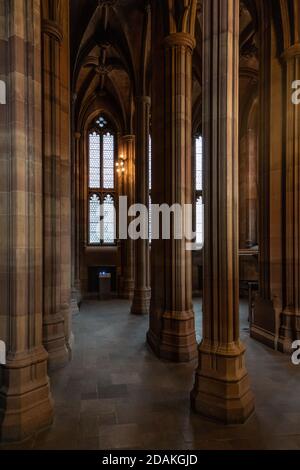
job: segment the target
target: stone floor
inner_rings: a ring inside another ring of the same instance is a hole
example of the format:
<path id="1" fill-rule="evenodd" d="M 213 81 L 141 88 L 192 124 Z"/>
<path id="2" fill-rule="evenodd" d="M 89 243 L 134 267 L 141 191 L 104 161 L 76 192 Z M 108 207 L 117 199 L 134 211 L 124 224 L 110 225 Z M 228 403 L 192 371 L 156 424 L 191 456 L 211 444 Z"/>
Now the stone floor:
<path id="1" fill-rule="evenodd" d="M 241 305 L 241 335 L 247 346 L 247 364 L 256 400 L 256 412 L 245 425 L 228 427 L 203 419 L 192 412 L 189 405 L 189 393 L 192 387 L 196 363 L 181 365 L 160 361 L 154 356 L 145 343 L 148 318 L 129 315 L 129 303 L 121 300 L 100 302 L 88 301 L 82 307 L 80 315 L 74 318 L 73 330 L 76 338 L 73 360 L 66 368 L 51 374 L 52 391 L 55 402 L 55 420 L 53 426 L 29 441 L 9 448 L 60 449 L 253 449 L 300 449 L 300 369 L 290 364 L 290 358 L 267 348 L 249 338 L 246 304 Z M 201 303 L 196 300 L 197 330 L 200 336 Z"/>

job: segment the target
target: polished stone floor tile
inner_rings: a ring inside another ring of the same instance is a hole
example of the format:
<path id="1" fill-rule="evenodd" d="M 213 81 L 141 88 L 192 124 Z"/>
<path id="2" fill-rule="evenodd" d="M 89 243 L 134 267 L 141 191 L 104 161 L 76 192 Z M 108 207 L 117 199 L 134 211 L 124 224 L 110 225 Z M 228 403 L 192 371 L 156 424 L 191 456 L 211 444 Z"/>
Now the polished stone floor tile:
<path id="1" fill-rule="evenodd" d="M 241 302 L 241 336 L 247 347 L 246 362 L 256 402 L 256 413 L 243 426 L 225 426 L 200 417 L 191 410 L 189 395 L 192 388 L 197 361 L 187 364 L 175 364 L 159 360 L 151 351 L 145 341 L 149 319 L 130 315 L 130 303 L 122 300 L 104 301 L 105 302 L 89 301 L 83 304 L 79 315 L 74 317 L 73 328 L 75 343 L 72 362 L 63 369 L 50 373 L 51 388 L 55 404 L 55 419 L 52 427 L 27 442 L 6 448 L 65 449 L 205 449 L 209 450 L 292 449 L 300 449 L 300 368 L 292 365 L 289 357 L 267 348 L 249 337 L 246 302 Z M 201 301 L 197 299 L 195 305 L 197 336 L 201 339 Z"/>

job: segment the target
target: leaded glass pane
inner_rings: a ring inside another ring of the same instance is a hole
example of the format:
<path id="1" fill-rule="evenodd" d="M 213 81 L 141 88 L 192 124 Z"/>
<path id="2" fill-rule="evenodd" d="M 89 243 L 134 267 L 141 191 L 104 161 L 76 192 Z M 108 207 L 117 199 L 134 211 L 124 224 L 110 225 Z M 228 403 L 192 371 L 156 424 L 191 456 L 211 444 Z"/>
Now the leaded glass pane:
<path id="1" fill-rule="evenodd" d="M 150 243 L 152 239 L 152 204 L 151 197 L 149 194 L 149 239 Z"/>
<path id="2" fill-rule="evenodd" d="M 90 196 L 89 205 L 89 243 L 92 244 L 100 244 L 100 199 L 98 195 L 94 194 Z"/>
<path id="3" fill-rule="evenodd" d="M 203 143 L 201 135 L 200 137 L 196 138 L 196 190 L 198 191 L 202 191 L 203 189 Z"/>
<path id="4" fill-rule="evenodd" d="M 103 136 L 103 187 L 106 189 L 114 189 L 114 136 L 108 133 Z"/>
<path id="5" fill-rule="evenodd" d="M 100 137 L 96 132 L 89 134 L 89 188 L 100 188 Z"/>
<path id="6" fill-rule="evenodd" d="M 202 198 L 201 196 L 197 198 L 196 205 L 196 243 L 200 245 L 203 245 L 204 241 L 204 207 Z"/>
<path id="7" fill-rule="evenodd" d="M 152 188 L 152 140 L 150 134 L 149 136 L 149 190 L 153 189 Z"/>
<path id="8" fill-rule="evenodd" d="M 111 195 L 107 195 L 104 200 L 103 207 L 103 220 L 102 225 L 103 229 L 103 243 L 108 244 L 113 244 L 115 241 L 115 219 L 114 200 L 112 196 Z"/>
<path id="9" fill-rule="evenodd" d="M 97 125 L 101 128 L 104 128 L 107 124 L 107 122 L 105 118 L 101 116 L 100 116 L 98 120 L 96 121 Z"/>

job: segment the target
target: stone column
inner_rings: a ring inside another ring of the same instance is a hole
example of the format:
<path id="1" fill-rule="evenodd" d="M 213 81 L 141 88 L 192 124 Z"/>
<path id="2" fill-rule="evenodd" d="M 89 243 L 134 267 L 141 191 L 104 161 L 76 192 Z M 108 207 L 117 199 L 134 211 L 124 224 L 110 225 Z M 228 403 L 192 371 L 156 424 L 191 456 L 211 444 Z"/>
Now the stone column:
<path id="1" fill-rule="evenodd" d="M 257 135 L 256 130 L 252 129 L 247 129 L 247 185 L 246 208 L 246 244 L 247 248 L 250 248 L 257 244 Z"/>
<path id="2" fill-rule="evenodd" d="M 150 113 L 150 98 L 146 96 L 141 96 L 136 98 L 136 148 L 135 171 L 135 183 L 136 204 L 142 204 L 148 208 L 149 206 L 149 135 Z M 135 286 L 133 300 L 131 309 L 131 313 L 139 315 L 149 313 L 150 301 L 151 294 L 150 285 L 149 258 L 149 240 L 139 239 L 135 241 Z"/>
<path id="3" fill-rule="evenodd" d="M 134 204 L 135 194 L 135 135 L 127 135 L 122 137 L 123 145 L 123 156 L 126 162 L 126 169 L 124 195 L 127 196 L 128 207 Z M 135 284 L 134 283 L 134 271 L 135 267 L 134 260 L 134 241 L 129 237 L 123 244 L 124 250 L 123 284 L 122 298 L 133 300 Z"/>
<path id="4" fill-rule="evenodd" d="M 254 405 L 244 358 L 245 348 L 239 338 L 239 285 L 238 262 L 238 124 L 239 42 L 239 0 L 204 0 L 203 5 L 204 14 L 203 113 L 203 135 L 205 160 L 204 183 L 205 214 L 204 274 L 203 329 L 203 339 L 199 347 L 199 362 L 193 391 L 191 396 L 193 408 L 202 415 L 227 423 L 243 423 L 253 411 Z"/>
<path id="5" fill-rule="evenodd" d="M 63 38 L 63 32 L 59 20 L 59 4 L 50 6 L 45 0 L 43 11 L 44 15 L 42 26 L 43 114 L 43 157 L 44 179 L 44 315 L 43 330 L 44 344 L 49 354 L 49 368 L 55 368 L 63 366 L 68 362 L 68 353 L 66 337 L 64 312 L 62 308 L 62 255 L 68 257 L 68 252 L 62 250 L 62 236 L 66 236 L 64 222 L 61 216 L 68 217 L 62 213 L 62 209 L 67 209 L 67 205 L 63 205 L 63 185 L 69 186 L 69 182 L 62 173 L 65 163 L 62 157 L 62 117 L 61 108 L 62 104 L 61 87 L 61 49 Z M 68 249 L 65 243 L 63 248 Z"/>
<path id="6" fill-rule="evenodd" d="M 80 186 L 81 182 L 80 173 L 80 150 L 81 132 L 75 132 L 73 141 L 74 143 L 74 155 L 72 172 L 73 178 L 72 185 L 73 215 L 73 265 L 73 271 L 72 290 L 71 303 L 72 313 L 75 314 L 79 313 L 79 307 L 81 300 L 80 270 Z"/>
<path id="7" fill-rule="evenodd" d="M 40 0 L 11 0 L 0 25 L 4 25 L 8 35 L 1 36 L 1 53 L 4 46 L 8 54 L 1 56 L 1 73 L 6 67 L 8 88 L 7 105 L 1 106 L 0 131 L 1 153 L 0 151 L 1 197 L 0 263 L 1 308 L 0 317 L 0 338 L 5 341 L 7 349 L 7 361 L 5 366 L 0 366 L 0 430 L 1 440 L 22 440 L 52 423 L 53 407 L 49 389 L 49 381 L 47 375 L 47 361 L 48 355 L 42 344 L 43 278 L 43 264 L 42 247 L 43 233 L 42 210 L 42 178 L 41 121 L 42 117 L 41 102 L 41 39 L 40 19 L 41 4 Z"/>
<path id="8" fill-rule="evenodd" d="M 191 123 L 192 83 L 192 54 L 195 46 L 194 31 L 195 2 L 189 2 L 182 22 L 180 14 L 178 20 L 175 2 L 171 2 L 173 7 L 169 10 L 171 29 L 166 37 L 160 39 L 159 22 L 159 9 L 154 16 L 152 24 L 152 38 L 153 44 L 152 61 L 156 64 L 153 72 L 152 105 L 152 204 L 167 204 L 170 208 L 175 204 L 183 205 L 192 203 L 192 127 Z M 151 283 L 152 293 L 148 342 L 158 356 L 164 359 L 181 362 L 187 362 L 195 358 L 197 354 L 192 296 L 191 266 L 191 252 L 186 250 L 186 238 L 176 239 L 174 217 L 171 221 L 170 237 L 166 240 L 159 233 L 159 239 L 152 238 L 151 249 Z"/>
<path id="9" fill-rule="evenodd" d="M 70 75 L 70 64 L 69 23 L 69 10 L 70 12 L 69 0 L 58 1 L 59 17 L 61 19 L 63 38 L 61 46 L 60 63 L 60 76 L 61 98 L 60 118 L 61 122 L 61 219 L 60 224 L 61 238 L 61 313 L 64 319 L 64 328 L 66 341 L 66 345 L 68 350 L 68 359 L 71 359 L 72 352 L 74 341 L 74 336 L 72 330 L 71 303 L 71 150 L 70 146 L 71 142 L 70 136 L 71 132 Z"/>
<path id="10" fill-rule="evenodd" d="M 73 218 L 72 225 L 72 284 L 71 307 L 73 315 L 78 314 L 79 312 L 79 306 L 81 299 L 80 276 L 80 203 L 80 145 L 81 133 L 75 131 L 73 141 L 73 157 L 72 180 L 72 203 L 73 201 L 72 214 Z"/>
<path id="11" fill-rule="evenodd" d="M 291 352 L 292 341 L 300 338 L 300 106 L 292 103 L 292 83 L 296 80 L 300 80 L 300 42 L 287 49 L 283 55 L 283 59 L 285 64 L 285 74 L 286 78 L 285 87 L 287 91 L 286 95 L 285 116 L 284 124 L 285 128 L 283 131 L 285 136 L 284 143 L 284 162 L 283 160 L 284 190 L 283 199 L 285 202 L 283 213 L 283 238 L 284 242 L 283 253 L 283 310 L 281 316 L 281 322 L 278 345 L 278 349 L 284 352 Z"/>
<path id="12" fill-rule="evenodd" d="M 273 35 L 272 20 L 267 2 L 262 2 L 261 7 L 258 11 L 259 17 L 259 54 L 260 58 L 259 77 L 259 125 L 260 129 L 258 142 L 259 146 L 258 171 L 258 232 L 259 254 L 259 292 L 255 298 L 250 331 L 251 337 L 273 348 L 277 348 L 277 335 L 278 329 L 277 320 L 282 310 L 282 278 L 281 274 L 282 252 L 282 176 L 281 172 L 282 148 L 282 119 L 283 113 L 282 104 L 283 100 L 282 93 L 282 72 L 278 57 L 277 45 Z"/>

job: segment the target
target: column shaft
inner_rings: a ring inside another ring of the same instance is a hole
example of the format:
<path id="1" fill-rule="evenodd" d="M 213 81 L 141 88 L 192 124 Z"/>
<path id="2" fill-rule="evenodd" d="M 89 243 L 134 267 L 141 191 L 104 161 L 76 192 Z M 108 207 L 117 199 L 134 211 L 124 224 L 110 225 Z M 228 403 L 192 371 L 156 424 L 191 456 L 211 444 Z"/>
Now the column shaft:
<path id="1" fill-rule="evenodd" d="M 292 83 L 300 77 L 300 44 L 296 44 L 286 51 L 283 57 L 285 61 L 286 81 L 286 90 L 288 90 L 286 98 L 285 143 L 285 149 L 284 153 L 285 159 L 283 163 L 284 185 L 284 193 L 283 197 L 285 202 L 283 218 L 284 245 L 283 256 L 283 311 L 281 317 L 280 338 L 279 336 L 278 348 L 284 352 L 291 352 L 292 341 L 300 338 L 300 106 L 293 103 L 291 97 L 292 88 L 291 87 Z"/>
<path id="2" fill-rule="evenodd" d="M 192 54 L 195 44 L 194 36 L 186 32 L 175 32 L 164 39 L 164 58 L 160 54 L 160 49 L 154 50 L 153 63 L 157 61 L 160 77 L 155 71 L 153 81 L 153 112 L 152 116 L 153 152 L 152 166 L 153 170 L 152 187 L 152 204 L 166 204 L 170 207 L 178 203 L 183 210 L 185 204 L 191 204 L 192 200 L 191 142 L 192 128 L 191 124 Z M 151 275 L 152 283 L 152 296 L 150 318 L 150 328 L 148 334 L 148 342 L 158 356 L 171 360 L 181 362 L 189 361 L 196 357 L 197 351 L 195 335 L 194 315 L 192 303 L 191 260 L 191 252 L 186 250 L 186 241 L 184 236 L 176 240 L 174 218 L 171 219 L 170 239 L 164 240 L 161 231 L 158 240 L 152 239 L 151 257 L 152 269 Z"/>
<path id="3" fill-rule="evenodd" d="M 123 137 L 123 156 L 126 162 L 126 169 L 125 182 L 124 195 L 127 196 L 128 207 L 134 204 L 135 194 L 135 135 L 127 135 Z M 124 249 L 123 278 L 122 297 L 128 299 L 133 299 L 135 286 L 134 281 L 134 272 L 135 268 L 134 257 L 134 244 L 133 239 L 129 238 L 124 240 L 123 249 Z"/>
<path id="4" fill-rule="evenodd" d="M 68 181 L 62 173 L 66 172 L 65 163 L 62 158 L 62 141 L 61 84 L 60 80 L 61 74 L 61 49 L 62 33 L 60 25 L 52 19 L 44 18 L 42 27 L 43 89 L 43 151 L 44 185 L 44 315 L 43 329 L 44 344 L 49 354 L 49 364 L 50 368 L 62 367 L 68 360 L 68 353 L 66 341 L 65 321 L 64 308 L 62 304 L 62 287 L 63 283 L 62 270 L 62 254 L 67 257 L 67 252 L 62 250 L 62 236 L 67 234 L 63 233 L 66 227 L 62 226 L 63 190 L 63 185 L 68 185 Z M 68 248 L 64 243 L 64 249 Z"/>
<path id="5" fill-rule="evenodd" d="M 1 286 L 3 274 L 9 281 L 1 298 L 2 306 L 0 317 L 0 338 L 5 341 L 7 349 L 7 364 L 0 367 L 0 434 L 2 440 L 22 440 L 52 423 L 53 408 L 47 374 L 47 354 L 42 344 L 42 294 L 43 290 L 42 223 L 42 192 L 41 109 L 41 58 L 40 0 L 10 0 L 4 22 L 9 33 L 5 41 L 7 45 L 7 80 L 9 93 L 7 97 L 6 113 L 6 126 L 1 128 L 0 142 L 6 145 L 4 153 L 0 152 L 1 175 L 5 178 L 6 193 L 1 192 L 1 198 L 5 194 L 6 203 L 0 206 L 7 209 L 4 212 L 5 221 L 0 232 L 1 260 Z"/>
<path id="6" fill-rule="evenodd" d="M 135 171 L 135 178 L 136 204 L 141 204 L 148 208 L 149 206 L 149 164 L 148 160 L 149 154 L 149 135 L 150 113 L 150 97 L 142 96 L 136 98 L 136 148 Z M 149 240 L 139 239 L 135 241 L 135 286 L 133 300 L 131 310 L 131 314 L 149 314 L 151 292 L 150 287 L 149 256 Z"/>
<path id="7" fill-rule="evenodd" d="M 193 406 L 199 413 L 226 423 L 240 423 L 245 421 L 253 411 L 254 406 L 244 359 L 245 349 L 239 338 L 239 285 L 238 262 L 238 102 L 239 54 L 239 0 L 204 0 L 203 6 L 204 12 L 203 117 L 203 135 L 205 160 L 204 183 L 205 217 L 204 266 L 203 333 L 203 339 L 199 347 L 199 361 L 194 388 L 191 396 Z"/>
<path id="8" fill-rule="evenodd" d="M 73 161 L 72 176 L 72 228 L 72 292 L 71 303 L 72 313 L 75 314 L 79 313 L 79 307 L 81 300 L 80 275 L 80 145 L 81 133 L 75 131 L 73 142 L 73 156 L 72 163 Z"/>

